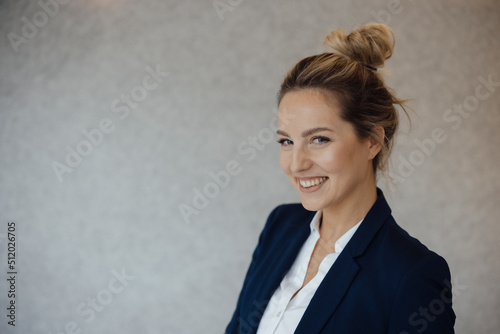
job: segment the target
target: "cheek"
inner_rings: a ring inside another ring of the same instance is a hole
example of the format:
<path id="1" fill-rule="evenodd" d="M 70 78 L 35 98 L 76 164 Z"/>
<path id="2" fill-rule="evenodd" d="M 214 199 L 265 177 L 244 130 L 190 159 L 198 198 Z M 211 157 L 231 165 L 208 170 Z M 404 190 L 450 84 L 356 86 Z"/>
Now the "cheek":
<path id="1" fill-rule="evenodd" d="M 361 173 L 367 164 L 367 160 L 363 158 L 362 148 L 354 145 L 347 145 L 340 147 L 340 146 L 330 152 L 329 156 L 324 157 L 323 163 L 325 167 L 331 173 L 336 173 L 341 174 L 345 177 L 355 175 Z"/>
<path id="2" fill-rule="evenodd" d="M 336 148 L 332 148 L 321 153 L 321 155 L 317 156 L 316 161 L 319 166 L 326 172 L 330 173 L 339 171 L 345 163 L 345 154 L 340 150 Z"/>

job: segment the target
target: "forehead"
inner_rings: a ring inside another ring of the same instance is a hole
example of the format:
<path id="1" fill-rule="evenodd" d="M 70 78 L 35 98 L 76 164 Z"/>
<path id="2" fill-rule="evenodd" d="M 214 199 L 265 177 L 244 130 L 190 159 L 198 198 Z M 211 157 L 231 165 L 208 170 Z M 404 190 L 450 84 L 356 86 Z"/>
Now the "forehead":
<path id="1" fill-rule="evenodd" d="M 340 108 L 339 103 L 332 97 L 328 96 L 323 92 L 313 89 L 307 89 L 305 90 L 293 91 L 286 94 L 281 101 L 278 110 L 278 128 L 284 128 L 299 127 L 301 128 L 313 126 L 322 126 L 329 125 L 333 127 L 341 121 L 339 116 Z"/>

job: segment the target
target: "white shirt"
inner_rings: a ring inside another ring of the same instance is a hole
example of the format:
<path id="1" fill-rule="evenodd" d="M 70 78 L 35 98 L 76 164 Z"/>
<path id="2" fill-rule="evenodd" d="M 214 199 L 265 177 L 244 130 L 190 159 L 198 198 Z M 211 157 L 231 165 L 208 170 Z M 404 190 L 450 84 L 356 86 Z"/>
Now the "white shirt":
<path id="1" fill-rule="evenodd" d="M 266 308 L 259 325 L 257 334 L 290 334 L 294 332 L 311 300 L 322 281 L 343 249 L 354 234 L 362 221 L 359 222 L 335 242 L 335 252 L 327 255 L 322 261 L 315 277 L 308 282 L 297 294 L 292 300 L 291 298 L 303 285 L 309 263 L 316 244 L 320 237 L 319 230 L 319 224 L 321 219 L 322 211 L 317 211 L 310 224 L 311 232 L 298 254 L 294 263 L 282 281 L 280 285 L 275 291 Z"/>

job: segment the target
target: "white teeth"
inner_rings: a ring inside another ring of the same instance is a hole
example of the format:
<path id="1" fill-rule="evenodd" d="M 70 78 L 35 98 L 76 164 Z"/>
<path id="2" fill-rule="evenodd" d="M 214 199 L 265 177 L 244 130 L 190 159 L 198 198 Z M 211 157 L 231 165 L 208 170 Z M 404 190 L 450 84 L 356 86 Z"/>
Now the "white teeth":
<path id="1" fill-rule="evenodd" d="M 298 180 L 301 186 L 307 188 L 317 185 L 323 182 L 328 178 L 326 177 L 321 177 L 323 178 L 319 178 L 308 180 Z"/>

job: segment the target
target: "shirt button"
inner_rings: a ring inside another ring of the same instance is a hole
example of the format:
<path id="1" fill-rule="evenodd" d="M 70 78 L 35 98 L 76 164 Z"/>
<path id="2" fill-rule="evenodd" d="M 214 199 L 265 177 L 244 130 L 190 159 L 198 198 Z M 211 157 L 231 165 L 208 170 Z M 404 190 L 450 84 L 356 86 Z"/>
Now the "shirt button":
<path id="1" fill-rule="evenodd" d="M 276 317 L 280 317 L 280 316 L 282 313 L 282 311 L 279 311 L 276 315 Z"/>

